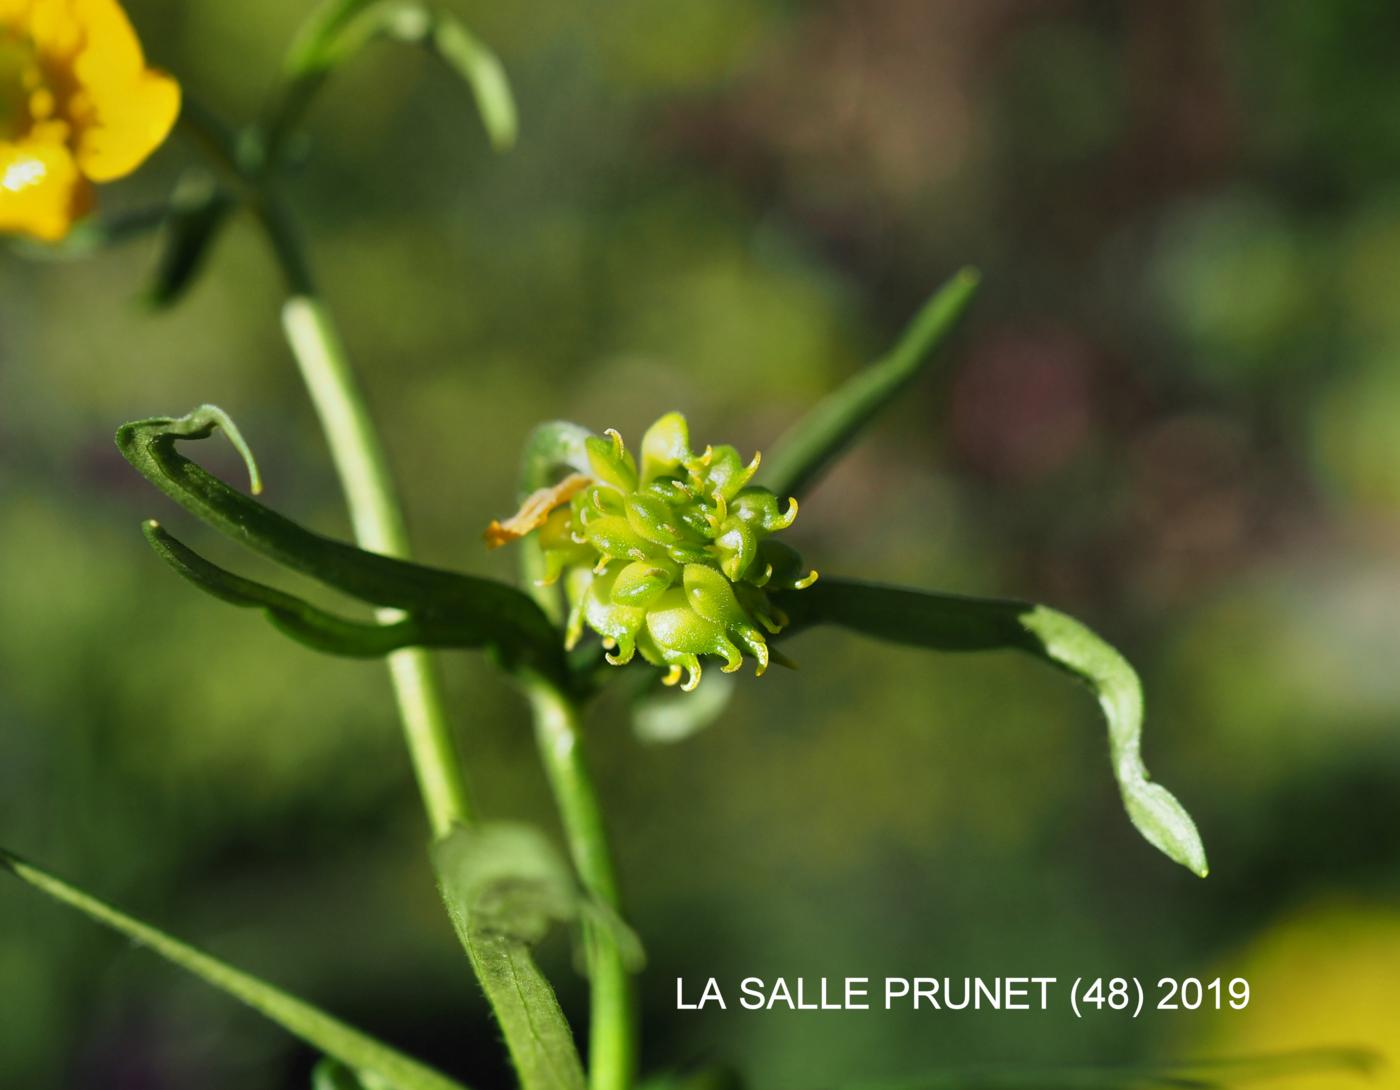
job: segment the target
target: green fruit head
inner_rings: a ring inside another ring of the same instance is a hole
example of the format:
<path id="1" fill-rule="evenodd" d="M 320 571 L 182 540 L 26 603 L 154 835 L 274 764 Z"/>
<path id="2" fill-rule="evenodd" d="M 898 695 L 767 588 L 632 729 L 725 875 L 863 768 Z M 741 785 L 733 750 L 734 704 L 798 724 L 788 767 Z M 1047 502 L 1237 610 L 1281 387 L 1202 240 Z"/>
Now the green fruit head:
<path id="1" fill-rule="evenodd" d="M 726 673 L 739 669 L 746 654 L 754 659 L 760 676 L 771 660 L 765 634 L 777 634 L 788 619 L 769 599 L 769 589 L 802 589 L 816 580 L 816 572 L 806 572 L 796 551 L 768 538 L 793 524 L 798 505 L 750 482 L 759 465 L 758 455 L 746 464 L 733 446 L 706 447 L 699 455 L 691 450 L 686 419 L 674 411 L 657 420 L 642 437 L 639 464 L 615 430 L 585 441 L 589 478 L 541 523 L 539 542 L 545 557 L 546 582 L 562 579 L 570 609 L 565 641 L 572 649 L 587 628 L 602 637 L 609 662 L 624 665 L 638 653 L 648 662 L 667 671 L 665 682 L 692 691 L 701 679 L 701 656 L 721 657 Z"/>

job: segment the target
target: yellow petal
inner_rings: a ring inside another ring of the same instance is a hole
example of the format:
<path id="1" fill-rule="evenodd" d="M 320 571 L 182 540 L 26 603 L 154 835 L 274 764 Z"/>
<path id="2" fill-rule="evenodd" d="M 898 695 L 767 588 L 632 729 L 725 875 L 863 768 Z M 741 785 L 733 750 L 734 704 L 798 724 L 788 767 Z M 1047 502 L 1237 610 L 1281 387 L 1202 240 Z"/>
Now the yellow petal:
<path id="1" fill-rule="evenodd" d="M 74 221 L 90 208 L 92 195 L 89 183 L 79 172 L 68 150 L 63 145 L 27 141 L 19 143 L 0 143 L 0 232 L 26 234 L 45 241 L 57 241 L 67 234 Z"/>
<path id="2" fill-rule="evenodd" d="M 63 66 L 76 54 L 85 41 L 85 24 L 76 17 L 71 0 L 30 0 L 27 14 L 18 15 L 27 34 L 47 63 L 56 66 Z"/>
<path id="3" fill-rule="evenodd" d="M 31 5 L 30 0 L 0 0 L 0 24 L 16 26 L 27 16 Z"/>
<path id="4" fill-rule="evenodd" d="M 30 0 L 30 11 L 22 20 L 48 71 L 70 91 L 58 104 L 73 128 L 72 142 L 78 169 L 93 181 L 107 182 L 130 173 L 154 151 L 167 136 L 180 110 L 180 87 L 167 75 L 147 68 L 141 43 L 117 0 Z"/>
<path id="5" fill-rule="evenodd" d="M 163 73 L 147 70 L 123 88 L 105 93 L 90 87 L 94 107 L 92 118 L 88 123 L 79 125 L 75 151 L 78 166 L 87 177 L 97 182 L 108 182 L 132 172 L 164 141 L 178 116 L 181 98 L 179 85 Z"/>
<path id="6" fill-rule="evenodd" d="M 81 93 L 69 102 L 75 129 L 75 155 L 79 169 L 92 180 L 105 183 L 130 173 L 161 144 L 174 124 L 180 108 L 180 86 L 166 74 L 146 68 L 142 46 L 123 10 L 115 0 L 35 0 L 36 4 L 67 2 L 71 20 L 82 28 L 82 47 L 72 61 L 72 74 Z"/>

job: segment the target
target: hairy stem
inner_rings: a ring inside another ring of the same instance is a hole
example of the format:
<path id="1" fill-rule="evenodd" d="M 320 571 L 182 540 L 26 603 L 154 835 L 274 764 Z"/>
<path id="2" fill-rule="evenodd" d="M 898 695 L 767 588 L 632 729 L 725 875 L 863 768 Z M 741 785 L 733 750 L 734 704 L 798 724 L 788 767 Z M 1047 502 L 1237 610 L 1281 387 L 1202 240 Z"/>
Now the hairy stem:
<path id="1" fill-rule="evenodd" d="M 538 749 L 555 798 L 574 864 L 587 891 L 599 901 L 620 913 L 619 890 L 598 797 L 584 757 L 579 704 L 548 681 L 531 678 L 526 687 L 534 716 Z M 585 931 L 591 994 L 591 1016 L 589 1040 L 589 1078 L 591 1090 L 630 1090 L 635 1076 L 638 1040 L 633 982 L 625 958 L 613 935 L 602 928 L 588 924 Z"/>

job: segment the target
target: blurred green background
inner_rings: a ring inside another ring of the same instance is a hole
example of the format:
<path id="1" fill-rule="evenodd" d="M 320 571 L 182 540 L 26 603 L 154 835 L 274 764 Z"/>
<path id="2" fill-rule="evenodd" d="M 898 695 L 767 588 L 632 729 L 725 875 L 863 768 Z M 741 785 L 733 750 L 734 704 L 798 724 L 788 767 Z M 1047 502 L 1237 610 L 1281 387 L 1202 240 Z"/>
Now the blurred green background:
<path id="1" fill-rule="evenodd" d="M 1130 654 L 1148 686 L 1147 763 L 1198 818 L 1215 872 L 1202 883 L 1143 844 L 1121 814 L 1093 701 L 1058 675 L 1012 655 L 944 659 L 818 632 L 790 645 L 803 669 L 744 680 L 722 721 L 677 747 L 639 744 L 614 699 L 599 707 L 590 738 L 635 923 L 651 955 L 644 983 L 647 1068 L 727 1061 L 765 1088 L 815 1088 L 977 1062 L 1106 1063 L 1353 1044 L 1393 1046 L 1400 980 L 1400 564 L 1400 7 L 1353 0 L 1131 5 L 1039 0 L 674 0 L 457 6 L 504 58 L 521 104 L 522 142 L 506 157 L 488 152 L 464 89 L 422 54 L 381 46 L 332 81 L 314 112 L 293 196 L 391 449 L 422 560 L 508 577 L 512 558 L 482 550 L 480 528 L 512 507 L 517 445 L 535 421 L 559 416 L 632 435 L 664 409 L 687 411 L 695 438 L 758 448 L 890 340 L 924 295 L 963 262 L 982 267 L 985 287 L 953 350 L 806 501 L 792 538 L 821 571 L 1046 601 L 1086 619 Z M 330 533 L 349 534 L 321 438 L 277 328 L 278 277 L 250 223 L 237 221 L 186 302 L 162 315 L 137 305 L 156 253 L 149 240 L 74 264 L 0 258 L 0 842 L 485 1087 L 508 1085 L 497 1037 L 439 906 L 423 852 L 425 832 L 381 668 L 317 656 L 176 581 L 140 540 L 138 519 L 157 514 L 216 557 L 267 574 L 181 517 L 121 461 L 109 438 L 120 421 L 218 402 L 239 421 L 262 462 L 269 504 Z M 313 1056 L 266 1022 L 13 883 L 0 883 L 0 1087 L 303 1087 Z M 1255 998 L 1245 1013 L 1124 1016 L 676 1013 L 675 976 L 1249 975 Z M 303 3 L 140 0 L 129 7 L 152 58 L 218 112 L 246 118 L 271 83 Z M 477 656 L 442 656 L 482 812 L 554 824 L 520 699 Z M 136 178 L 102 192 L 109 211 L 158 200 L 198 152 L 178 134 Z M 583 1015 L 581 982 L 562 938 L 543 952 L 577 1026 Z M 232 455 L 201 452 L 230 476 Z"/>

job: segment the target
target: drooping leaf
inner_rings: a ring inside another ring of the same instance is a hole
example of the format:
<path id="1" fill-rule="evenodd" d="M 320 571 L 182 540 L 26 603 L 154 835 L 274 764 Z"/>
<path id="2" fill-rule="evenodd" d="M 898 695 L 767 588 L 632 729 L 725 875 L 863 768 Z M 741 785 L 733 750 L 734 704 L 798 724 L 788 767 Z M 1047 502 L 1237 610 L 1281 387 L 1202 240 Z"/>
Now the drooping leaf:
<path id="1" fill-rule="evenodd" d="M 459 1083 L 286 992 L 189 945 L 152 926 L 142 922 L 0 848 L 0 867 L 39 891 L 144 946 L 216 988 L 252 1007 L 297 1037 L 349 1067 L 375 1076 L 395 1090 L 465 1090 Z"/>
<path id="2" fill-rule="evenodd" d="M 210 595 L 237 606 L 263 609 L 271 622 L 288 635 L 314 649 L 336 655 L 364 658 L 380 657 L 405 646 L 461 647 L 471 634 L 454 625 L 450 618 L 436 618 L 437 625 L 420 623 L 413 614 L 392 622 L 361 622 L 339 617 L 282 590 L 233 574 L 202 557 L 169 534 L 155 520 L 147 520 L 142 529 L 153 550 L 178 573 Z"/>
<path id="3" fill-rule="evenodd" d="M 577 913 L 571 873 L 552 846 L 535 830 L 527 826 L 499 824 L 457 829 L 434 845 L 433 858 L 440 889 L 455 929 L 496 1014 L 523 1090 L 583 1090 L 585 1080 L 576 1045 L 553 990 L 536 965 L 530 950 L 556 922 L 570 919 Z"/>
<path id="4" fill-rule="evenodd" d="M 425 47 L 465 83 L 474 98 L 481 121 L 494 148 L 505 151 L 515 143 L 517 132 L 517 114 L 514 99 L 503 67 L 494 53 L 451 12 L 412 0 L 380 0 L 370 3 L 359 0 L 330 0 L 307 25 L 290 52 L 286 66 L 290 82 L 288 103 L 298 115 L 324 79 L 375 41 L 382 39 Z"/>
<path id="5" fill-rule="evenodd" d="M 221 427 L 246 458 L 257 488 L 256 469 L 245 443 L 225 413 L 213 406 L 204 406 L 182 418 L 156 418 L 122 425 L 115 438 L 120 451 L 140 473 L 183 507 L 226 536 L 287 567 L 362 601 L 407 612 L 412 623 L 385 636 L 346 628 L 326 614 L 297 609 L 289 598 L 270 597 L 248 580 L 234 586 L 187 549 L 176 552 L 168 535 L 155 535 L 168 561 L 176 560 L 183 573 L 210 591 L 217 583 L 226 599 L 281 610 L 276 617 L 302 636 L 337 636 L 352 645 L 354 637 L 392 641 L 415 634 L 438 646 L 483 647 L 496 651 L 508 667 L 530 667 L 557 679 L 566 676 L 559 636 L 534 601 L 519 590 L 497 581 L 431 568 L 377 554 L 310 532 L 227 485 L 176 451 L 176 441 L 206 438 Z"/>
<path id="6" fill-rule="evenodd" d="M 434 12 L 434 24 L 428 41 L 438 57 L 467 84 L 473 95 L 484 127 L 493 146 L 498 150 L 508 149 L 516 142 L 518 127 L 517 112 L 510 86 L 503 67 L 494 53 L 472 33 L 461 20 L 445 11 Z"/>
<path id="7" fill-rule="evenodd" d="M 187 171 L 176 187 L 164 227 L 156 270 L 145 294 L 146 301 L 156 308 L 167 308 L 178 302 L 193 283 L 223 226 L 236 206 L 234 198 L 202 170 Z"/>
<path id="8" fill-rule="evenodd" d="M 825 578 L 800 594 L 783 594 L 780 605 L 791 615 L 794 629 L 819 624 L 833 624 L 890 641 L 942 651 L 977 651 L 1012 648 L 1032 654 L 1080 679 L 1094 692 L 1107 720 L 1111 761 L 1127 813 L 1141 835 L 1170 858 L 1203 877 L 1208 870 L 1204 849 L 1192 819 L 1169 791 L 1150 780 L 1140 754 L 1143 709 L 1141 685 L 1135 671 L 1114 648 L 1077 620 L 1048 607 L 1013 601 L 965 597 Z"/>
<path id="9" fill-rule="evenodd" d="M 369 8 L 376 6 L 375 0 L 321 0 L 306 17 L 293 40 L 286 57 L 284 68 L 289 77 L 296 78 L 324 72 L 337 66 L 354 54 L 361 42 L 352 50 L 345 41 L 347 28 Z"/>
<path id="10" fill-rule="evenodd" d="M 756 480 L 780 496 L 801 496 L 826 467 L 851 442 L 862 427 L 910 383 L 955 328 L 974 295 L 980 276 L 974 269 L 963 269 L 940 288 L 925 304 L 904 331 L 894 348 L 884 357 L 860 371 L 817 404 L 776 442 L 764 461 Z"/>

